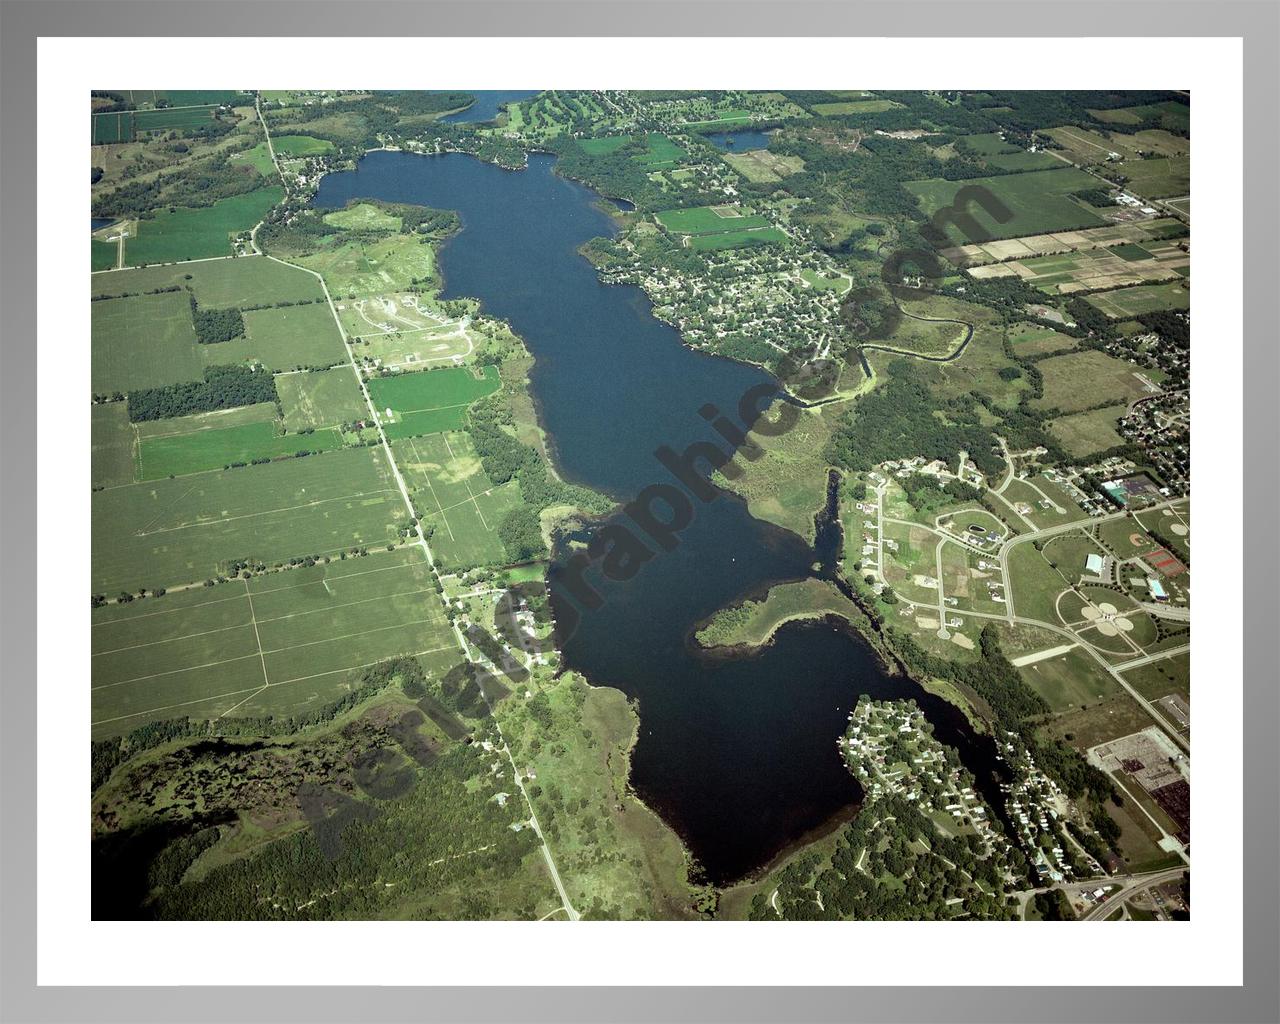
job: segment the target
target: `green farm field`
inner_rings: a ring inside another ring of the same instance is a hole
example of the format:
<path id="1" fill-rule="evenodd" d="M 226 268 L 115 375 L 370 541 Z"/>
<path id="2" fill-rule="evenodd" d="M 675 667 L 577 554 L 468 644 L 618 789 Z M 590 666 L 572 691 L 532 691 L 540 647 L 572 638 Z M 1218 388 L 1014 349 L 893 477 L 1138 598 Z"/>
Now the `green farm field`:
<path id="1" fill-rule="evenodd" d="M 466 409 L 472 403 L 498 390 L 500 382 L 496 366 L 486 366 L 480 379 L 467 368 L 448 368 L 377 378 L 368 381 L 367 388 L 379 415 L 384 418 L 384 430 L 389 438 L 400 438 L 463 429 L 466 422 Z"/>
<path id="2" fill-rule="evenodd" d="M 881 99 L 868 99 L 840 102 L 818 103 L 814 104 L 809 108 L 816 114 L 827 116 L 840 116 L 854 114 L 863 114 L 880 113 L 894 108 L 899 105 L 892 101 Z"/>
<path id="3" fill-rule="evenodd" d="M 316 453 L 342 447 L 344 441 L 333 428 L 322 428 L 310 434 L 280 434 L 274 423 L 260 422 L 239 426 L 140 440 L 138 451 L 139 477 L 143 481 L 217 470 L 235 463 L 248 463 L 256 459 L 269 459 L 304 452 Z"/>
<path id="4" fill-rule="evenodd" d="M 690 248 L 700 251 L 714 251 L 770 244 L 784 244 L 789 241 L 788 236 L 778 228 L 768 227 L 729 231 L 713 234 L 705 234 L 690 236 L 688 242 Z"/>
<path id="5" fill-rule="evenodd" d="M 355 376 L 350 367 L 341 366 L 328 370 L 279 374 L 274 378 L 286 429 L 293 431 L 334 425 L 368 419 L 369 411 Z"/>
<path id="6" fill-rule="evenodd" d="M 221 308 L 269 305 L 279 302 L 312 302 L 324 300 L 320 281 L 312 274 L 264 256 L 255 256 L 210 260 L 176 266 L 157 266 L 131 269 L 94 276 L 91 281 L 92 294 L 96 297 L 138 293 L 173 287 L 188 287 L 200 305 L 211 308 Z"/>
<path id="7" fill-rule="evenodd" d="M 92 496 L 92 554 L 91 585 L 94 591 L 111 597 L 125 590 L 176 586 L 217 576 L 230 562 L 252 558 L 270 564 L 292 558 L 336 553 L 357 546 L 376 546 L 393 541 L 408 516 L 381 449 L 354 447 L 311 457 L 199 475 L 195 478 L 164 479 L 96 492 Z"/>
<path id="8" fill-rule="evenodd" d="M 131 483 L 134 478 L 134 431 L 128 417 L 127 403 L 123 402 L 93 404 L 91 415 L 91 479 L 93 487 L 108 487 Z"/>
<path id="9" fill-rule="evenodd" d="M 1109 317 L 1120 319 L 1126 319 L 1140 314 L 1162 310 L 1184 310 L 1190 307 L 1190 291 L 1182 281 L 1155 285 L 1145 285 L 1092 294 L 1086 297 L 1087 301 Z"/>
<path id="10" fill-rule="evenodd" d="M 482 565 L 498 565 L 508 561 L 509 557 L 497 531 L 505 514 L 523 502 L 518 483 L 513 480 L 494 488 L 486 475 L 468 433 L 457 431 L 422 437 L 407 437 L 393 442 L 393 452 L 424 525 L 432 526 L 431 547 L 441 566 L 450 571 Z"/>
<path id="11" fill-rule="evenodd" d="M 91 385 L 94 394 L 108 394 L 201 379 L 202 371 L 188 297 L 179 291 L 100 300 L 91 303 Z"/>
<path id="12" fill-rule="evenodd" d="M 1012 216 L 1002 224 L 975 202 L 969 210 L 983 232 L 979 238 L 968 238 L 952 223 L 944 226 L 948 237 L 958 244 L 1104 225 L 1105 221 L 1085 207 L 1068 198 L 1070 193 L 1095 187 L 1098 181 L 1082 170 L 1063 168 L 957 181 L 934 179 L 905 183 L 904 187 L 919 199 L 920 208 L 929 216 L 950 205 L 961 188 L 970 186 L 985 190 L 1006 208 Z"/>
<path id="13" fill-rule="evenodd" d="M 119 253 L 119 247 L 117 242 L 110 242 L 97 238 L 91 238 L 91 256 L 90 267 L 93 272 L 112 269 L 117 265 Z"/>
<path id="14" fill-rule="evenodd" d="M 129 730 L 148 720 L 183 716 L 295 714 L 338 698 L 359 669 L 393 656 L 416 655 L 438 662 L 456 656 L 457 649 L 421 547 L 409 546 L 360 558 L 352 557 L 134 602 L 95 609 L 92 620 L 92 709 L 94 738 Z"/>
<path id="15" fill-rule="evenodd" d="M 311 303 L 306 305 L 246 311 L 242 313 L 247 337 L 199 347 L 205 365 L 223 365 L 254 360 L 274 371 L 313 368 L 321 369 L 347 362 L 348 357 L 340 332 L 327 303 Z"/>
<path id="16" fill-rule="evenodd" d="M 327 140 L 319 139 L 304 135 L 283 135 L 272 137 L 272 144 L 277 154 L 292 157 L 301 157 L 326 154 L 334 149 L 333 143 Z"/>
<path id="17" fill-rule="evenodd" d="M 139 221 L 137 235 L 126 240 L 125 261 L 130 266 L 190 260 L 229 255 L 232 250 L 230 235 L 252 229 L 269 210 L 281 201 L 283 193 L 279 186 L 268 186 L 257 190 L 219 200 L 207 208 L 163 210 L 152 219 Z"/>
<path id="18" fill-rule="evenodd" d="M 1165 377 L 1160 371 L 1139 367 L 1096 350 L 1086 350 L 1047 358 L 1037 364 L 1043 376 L 1044 393 L 1042 398 L 1033 400 L 1032 405 L 1044 409 L 1057 409 L 1064 413 L 1080 412 L 1103 403 L 1125 403 L 1155 392 L 1144 385 L 1139 375 L 1158 385 Z"/>
<path id="19" fill-rule="evenodd" d="M 659 212 L 654 216 L 662 226 L 673 233 L 684 235 L 708 235 L 731 231 L 742 231 L 770 226 L 770 222 L 761 215 L 743 213 L 738 207 L 694 207 Z"/>

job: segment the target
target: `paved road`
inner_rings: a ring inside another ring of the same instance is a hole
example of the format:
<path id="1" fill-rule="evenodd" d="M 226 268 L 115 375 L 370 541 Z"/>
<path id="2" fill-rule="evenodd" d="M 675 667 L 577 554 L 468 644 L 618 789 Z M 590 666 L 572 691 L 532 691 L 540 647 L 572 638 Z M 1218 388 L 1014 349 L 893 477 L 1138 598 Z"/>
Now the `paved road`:
<path id="1" fill-rule="evenodd" d="M 371 421 L 376 427 L 385 456 L 411 521 L 415 523 L 416 542 L 423 551 L 432 573 L 439 583 L 439 572 L 388 439 L 377 411 L 365 385 L 347 335 L 322 275 L 316 272 L 268 255 L 268 259 L 303 270 L 317 278 L 348 355 L 349 364 L 365 399 Z M 566 914 L 571 921 L 578 921 L 581 916 L 572 905 L 557 868 L 521 775 L 487 696 L 481 687 L 481 692 L 491 712 L 490 716 L 512 770 L 514 778 L 529 811 L 529 823 L 540 840 L 542 852 L 550 874 Z M 456 621 L 451 622 L 455 638 L 463 654 L 468 660 L 482 668 L 489 669 L 487 659 L 473 650 L 464 637 Z"/>

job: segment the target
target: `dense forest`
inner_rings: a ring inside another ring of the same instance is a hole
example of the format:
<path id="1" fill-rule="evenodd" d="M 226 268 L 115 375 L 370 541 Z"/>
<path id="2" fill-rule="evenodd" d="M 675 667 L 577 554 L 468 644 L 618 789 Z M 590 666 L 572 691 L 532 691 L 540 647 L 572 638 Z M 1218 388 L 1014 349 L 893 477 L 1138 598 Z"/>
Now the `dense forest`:
<path id="1" fill-rule="evenodd" d="M 203 380 L 131 391 L 128 396 L 128 411 L 131 422 L 141 422 L 266 402 L 279 402 L 272 374 L 264 370 L 237 365 L 233 366 L 212 366 L 205 369 Z"/>

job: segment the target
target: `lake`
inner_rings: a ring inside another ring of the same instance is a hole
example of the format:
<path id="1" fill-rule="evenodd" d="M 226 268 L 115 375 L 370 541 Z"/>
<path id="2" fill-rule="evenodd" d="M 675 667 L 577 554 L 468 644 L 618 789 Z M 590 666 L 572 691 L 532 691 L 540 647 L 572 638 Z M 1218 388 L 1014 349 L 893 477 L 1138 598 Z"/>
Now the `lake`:
<path id="1" fill-rule="evenodd" d="M 703 136 L 719 149 L 732 152 L 739 152 L 758 149 L 767 149 L 771 137 L 766 132 L 753 130 L 741 130 L 708 134 Z"/>
<path id="2" fill-rule="evenodd" d="M 823 528 L 821 554 L 795 534 L 754 519 L 739 498 L 723 493 L 697 508 L 674 550 L 658 552 L 629 582 L 603 580 L 594 569 L 585 577 L 604 600 L 595 611 L 578 606 L 566 581 L 567 542 L 558 551 L 549 580 L 559 623 L 577 623 L 560 634 L 565 665 L 599 684 L 615 686 L 640 702 L 640 735 L 633 755 L 632 786 L 678 831 L 710 880 L 720 885 L 744 877 L 837 815 L 848 815 L 862 796 L 843 764 L 835 745 L 859 696 L 917 699 L 944 742 L 954 744 L 989 796 L 995 752 L 990 740 L 973 734 L 960 711 L 900 675 L 888 675 L 867 642 L 850 629 L 821 622 L 788 625 L 771 646 L 751 657 L 707 656 L 690 642 L 694 626 L 720 608 L 782 581 L 831 572 L 832 528 Z M 507 319 L 537 358 L 530 384 L 561 475 L 627 502 L 650 484 L 675 482 L 654 451 L 718 439 L 698 411 L 708 402 L 732 415 L 746 390 L 775 382 L 759 368 L 693 351 L 682 344 L 676 331 L 653 317 L 647 296 L 634 286 L 603 285 L 578 249 L 587 239 L 616 232 L 596 193 L 553 173 L 554 157 L 533 153 L 525 171 L 508 171 L 461 154 L 435 156 L 375 151 L 353 170 L 324 177 L 315 204 L 332 208 L 359 197 L 458 210 L 463 228 L 440 252 L 446 297 L 478 297 L 487 313 Z M 609 523 L 594 523 L 569 540 L 586 540 Z"/>
<path id="3" fill-rule="evenodd" d="M 538 90 L 520 90 L 502 91 L 470 90 L 476 102 L 464 110 L 441 118 L 444 123 L 479 122 L 493 120 L 497 115 L 501 104 L 525 99 L 537 95 Z"/>

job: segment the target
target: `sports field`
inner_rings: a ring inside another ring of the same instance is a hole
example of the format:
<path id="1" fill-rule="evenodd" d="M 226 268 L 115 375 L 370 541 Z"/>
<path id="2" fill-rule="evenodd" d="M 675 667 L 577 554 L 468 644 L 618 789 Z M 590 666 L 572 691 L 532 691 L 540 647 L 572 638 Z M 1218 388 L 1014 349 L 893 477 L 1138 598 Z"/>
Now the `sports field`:
<path id="1" fill-rule="evenodd" d="M 246 329 L 246 338 L 200 346 L 205 365 L 221 365 L 256 360 L 275 372 L 310 367 L 324 368 L 349 361 L 345 346 L 327 303 L 311 303 L 289 307 L 247 311 L 242 314 Z"/>
<path id="2" fill-rule="evenodd" d="M 125 261 L 129 266 L 198 259 L 228 255 L 232 252 L 231 235 L 252 229 L 274 205 L 280 202 L 283 192 L 279 186 L 272 185 L 250 192 L 220 200 L 206 208 L 162 210 L 153 218 L 138 221 L 137 235 L 126 240 Z"/>
<path id="3" fill-rule="evenodd" d="M 91 303 L 91 382 L 93 394 L 107 394 L 201 379 L 202 366 L 192 322 L 189 298 L 180 291 L 99 300 Z"/>
<path id="4" fill-rule="evenodd" d="M 280 374 L 275 377 L 276 390 L 279 396 L 285 428 L 292 431 L 336 425 L 369 419 L 369 412 L 355 375 L 348 366 L 341 366 L 328 370 Z"/>
<path id="5" fill-rule="evenodd" d="M 310 457 L 168 480 L 164 479 L 96 492 L 92 496 L 92 555 L 91 586 L 94 592 L 114 596 L 124 590 L 175 586 L 216 576 L 229 562 L 255 558 L 268 564 L 309 555 L 334 554 L 354 546 L 377 546 L 393 541 L 408 515 L 380 448 L 350 448 Z"/>
<path id="6" fill-rule="evenodd" d="M 366 385 L 389 438 L 399 438 L 464 429 L 466 422 L 466 409 L 471 403 L 498 390 L 500 382 L 496 366 L 485 366 L 481 377 L 477 377 L 469 368 L 445 368 L 371 379 Z"/>
<path id="7" fill-rule="evenodd" d="M 219 260 L 210 260 L 178 266 L 157 266 L 125 270 L 92 276 L 91 287 L 93 296 L 115 296 L 172 287 L 188 287 L 201 305 L 210 308 L 240 308 L 257 305 L 271 305 L 278 302 L 303 302 L 323 300 L 323 292 L 318 279 L 312 274 L 264 256 L 245 256 Z"/>
<path id="8" fill-rule="evenodd" d="M 342 447 L 343 442 L 337 431 L 331 428 L 321 428 L 309 434 L 280 434 L 274 422 L 259 422 L 245 425 L 141 439 L 138 446 L 139 480 L 150 480 L 216 470 L 237 463 L 248 463 L 256 459 L 271 459 L 304 451 L 315 453 Z"/>
<path id="9" fill-rule="evenodd" d="M 1086 301 L 1110 317 L 1124 319 L 1143 313 L 1169 309 L 1178 310 L 1188 309 L 1190 304 L 1190 290 L 1181 282 L 1176 281 L 1164 284 L 1139 286 L 1098 293 L 1087 296 Z"/>
<path id="10" fill-rule="evenodd" d="M 950 206 L 961 187 L 972 187 L 983 191 L 1004 207 L 1010 215 L 1007 221 L 999 222 L 976 202 L 969 207 L 981 233 L 977 238 L 969 238 L 952 223 L 946 224 L 944 229 L 949 238 L 958 244 L 1103 225 L 1105 221 L 1082 205 L 1068 198 L 1070 193 L 1096 187 L 1097 180 L 1083 171 L 1073 168 L 1063 168 L 957 181 L 934 179 L 904 183 L 904 187 L 919 199 L 920 208 L 931 217 L 940 209 Z"/>
<path id="11" fill-rule="evenodd" d="M 522 502 L 518 483 L 513 480 L 495 488 L 485 474 L 469 435 L 459 430 L 423 437 L 405 438 L 393 442 L 393 453 L 411 491 L 415 507 L 420 512 L 424 526 L 432 526 L 431 548 L 444 569 L 454 571 L 473 566 L 503 564 L 509 558 L 497 531 L 504 515 Z"/>
<path id="12" fill-rule="evenodd" d="M 390 657 L 416 654 L 440 664 L 458 651 L 421 549 L 415 545 L 291 570 L 95 609 L 92 618 L 92 717 L 94 738 L 130 730 L 147 720 L 185 716 L 292 714 L 336 699 L 347 689 L 352 671 Z"/>

